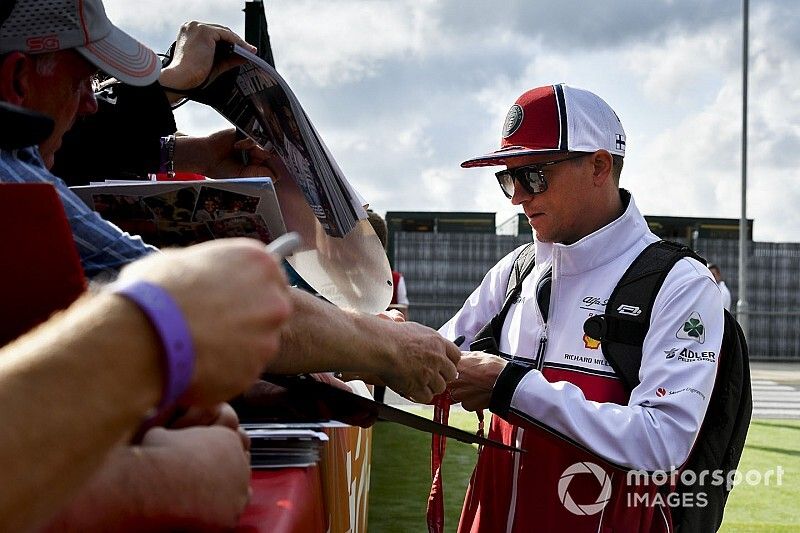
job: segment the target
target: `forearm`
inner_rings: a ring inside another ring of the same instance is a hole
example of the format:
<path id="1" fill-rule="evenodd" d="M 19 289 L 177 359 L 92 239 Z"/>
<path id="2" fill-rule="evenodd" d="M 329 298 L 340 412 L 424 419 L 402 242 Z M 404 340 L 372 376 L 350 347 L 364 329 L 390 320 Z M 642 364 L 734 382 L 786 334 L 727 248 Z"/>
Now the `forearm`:
<path id="1" fill-rule="evenodd" d="M 199 174 L 206 175 L 210 166 L 208 149 L 205 145 L 204 138 L 189 136 L 177 136 L 175 140 L 174 161 L 174 166 L 176 171 L 195 173 Z"/>
<path id="2" fill-rule="evenodd" d="M 116 531 L 131 531 L 146 524 L 141 507 L 141 497 L 144 488 L 142 482 L 153 468 L 149 463 L 148 451 L 141 448 L 121 445 L 110 452 L 102 466 L 89 481 L 78 490 L 74 491 L 74 496 L 67 506 L 51 520 L 43 532 L 62 533 L 99 531 L 113 523 Z"/>
<path id="3" fill-rule="evenodd" d="M 434 395 L 444 391 L 447 382 L 456 377 L 456 363 L 461 355 L 458 347 L 443 338 L 434 330 L 413 322 L 398 322 L 369 315 L 341 310 L 295 288 L 292 293 L 295 312 L 282 330 L 280 355 L 264 371 L 275 373 L 295 373 L 331 371 L 352 372 L 362 376 L 371 376 L 396 391 L 422 403 L 428 403 Z"/>
<path id="4" fill-rule="evenodd" d="M 380 373 L 387 361 L 397 357 L 391 329 L 386 327 L 391 322 L 367 315 L 340 309 L 298 289 L 291 289 L 292 299 L 295 311 L 283 329 L 281 339 L 281 356 L 275 359 L 266 370 L 273 373 L 297 373 L 333 371 L 371 373 Z"/>
<path id="5" fill-rule="evenodd" d="M 176 436 L 185 441 L 181 444 L 169 445 L 119 446 L 109 455 L 101 470 L 85 485 L 65 509 L 49 523 L 46 531 L 85 533 L 95 531 L 137 532 L 144 531 L 198 531 L 227 529 L 235 526 L 237 516 L 246 503 L 249 468 L 236 433 L 226 428 L 196 428 L 188 431 L 169 432 L 172 440 Z M 229 445 L 220 449 L 214 445 L 220 440 L 204 441 L 209 431 L 213 431 Z M 190 448 L 192 438 L 198 447 L 210 444 L 202 450 Z"/>
<path id="6" fill-rule="evenodd" d="M 99 295 L 80 302 L 39 329 L 0 350 L 0 404 L 3 410 L 4 431 L 0 433 L 0 466 L 13 491 L 2 491 L 0 498 L 0 522 L 10 530 L 25 529 L 38 520 L 46 519 L 82 483 L 87 480 L 104 459 L 109 449 L 137 425 L 151 407 L 157 403 L 162 385 L 158 341 L 143 315 L 131 304 L 119 296 Z"/>

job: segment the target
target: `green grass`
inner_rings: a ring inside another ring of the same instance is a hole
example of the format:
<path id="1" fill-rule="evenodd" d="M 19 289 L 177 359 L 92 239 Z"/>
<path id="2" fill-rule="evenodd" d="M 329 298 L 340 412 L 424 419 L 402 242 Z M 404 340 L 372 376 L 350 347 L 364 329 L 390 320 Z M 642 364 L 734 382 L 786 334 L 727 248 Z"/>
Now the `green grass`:
<path id="1" fill-rule="evenodd" d="M 755 532 L 800 532 L 800 513 L 797 508 L 800 504 L 800 421 L 770 420 L 755 420 L 751 424 L 746 445 L 739 468 L 743 472 L 753 469 L 763 473 L 781 466 L 783 470 L 782 484 L 777 486 L 774 476 L 770 485 L 760 484 L 755 487 L 742 482 L 733 491 L 726 507 L 725 518 L 721 531 L 726 533 Z"/>
<path id="2" fill-rule="evenodd" d="M 721 531 L 725 533 L 776 532 L 800 532 L 800 427 L 800 421 L 768 420 L 755 420 L 751 425 L 745 450 L 740 465 L 740 471 L 756 470 L 762 473 L 783 467 L 782 485 L 777 486 L 773 475 L 772 484 L 752 486 L 742 482 L 735 488 L 726 507 L 725 519 Z M 369 509 L 369 531 L 398 533 L 426 531 L 425 513 L 430 485 L 430 436 L 395 424 L 379 423 L 374 427 Z M 445 495 L 445 531 L 455 531 L 466 487 L 476 460 L 476 447 L 448 439 L 446 455 L 443 468 Z M 453 412 L 449 424 L 473 432 L 478 425 L 473 413 Z M 423 409 L 415 409 L 416 414 L 431 413 Z"/>
<path id="3" fill-rule="evenodd" d="M 431 485 L 430 462 L 431 436 L 399 425 L 382 422 L 373 427 L 373 451 L 369 498 L 369 508 L 368 531 L 373 532 L 402 533 L 427 531 L 426 518 L 427 501 Z M 467 484 L 477 458 L 477 447 L 448 439 L 443 467 L 445 521 L 446 531 L 455 531 L 460 513 Z M 450 425 L 472 432 L 477 429 L 477 419 L 473 413 L 453 412 L 450 417 Z M 426 411 L 417 409 L 415 413 L 424 415 Z"/>

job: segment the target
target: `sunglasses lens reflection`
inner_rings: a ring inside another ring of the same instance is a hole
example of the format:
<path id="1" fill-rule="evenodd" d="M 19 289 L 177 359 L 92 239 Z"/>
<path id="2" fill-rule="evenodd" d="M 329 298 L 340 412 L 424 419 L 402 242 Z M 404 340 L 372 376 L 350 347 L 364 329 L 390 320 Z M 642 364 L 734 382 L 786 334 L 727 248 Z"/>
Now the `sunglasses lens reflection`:
<path id="1" fill-rule="evenodd" d="M 506 170 L 507 171 L 501 171 L 496 174 L 501 189 L 507 198 L 512 198 L 514 193 L 514 179 L 510 172 Z"/>

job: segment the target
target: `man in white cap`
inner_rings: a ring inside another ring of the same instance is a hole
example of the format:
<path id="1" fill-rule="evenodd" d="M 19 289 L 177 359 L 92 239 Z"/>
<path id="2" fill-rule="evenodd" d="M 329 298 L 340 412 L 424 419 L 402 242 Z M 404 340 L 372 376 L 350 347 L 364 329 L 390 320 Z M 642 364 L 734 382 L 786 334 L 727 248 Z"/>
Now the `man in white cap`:
<path id="1" fill-rule="evenodd" d="M 558 84 L 526 91 L 512 106 L 505 121 L 500 150 L 461 163 L 463 167 L 506 165 L 496 176 L 504 194 L 523 209 L 534 231 L 535 266 L 522 282 L 520 296 L 510 299 L 507 316 L 500 324 L 498 350 L 505 358 L 478 350 L 461 355 L 458 379 L 451 385 L 452 397 L 470 411 L 489 408 L 494 413 L 490 436 L 528 451 L 518 455 L 482 448 L 462 512 L 459 531 L 671 531 L 668 506 L 650 504 L 658 486 L 626 486 L 625 469 L 673 471 L 685 462 L 698 434 L 714 386 L 716 360 L 685 362 L 669 356 L 679 349 L 719 352 L 723 331 L 723 314 L 719 292 L 707 268 L 693 258 L 681 258 L 669 273 L 657 297 L 642 350 L 640 384 L 629 393 L 600 350 L 600 343 L 583 333 L 586 318 L 603 313 L 614 287 L 639 253 L 658 238 L 652 234 L 628 191 L 618 188 L 627 139 L 619 118 L 606 102 L 589 91 Z M 458 313 L 439 332 L 449 339 L 464 335 L 468 344 L 503 307 L 510 275 L 522 246 L 492 268 Z M 689 336 L 683 328 L 688 317 L 702 316 L 703 335 Z"/>

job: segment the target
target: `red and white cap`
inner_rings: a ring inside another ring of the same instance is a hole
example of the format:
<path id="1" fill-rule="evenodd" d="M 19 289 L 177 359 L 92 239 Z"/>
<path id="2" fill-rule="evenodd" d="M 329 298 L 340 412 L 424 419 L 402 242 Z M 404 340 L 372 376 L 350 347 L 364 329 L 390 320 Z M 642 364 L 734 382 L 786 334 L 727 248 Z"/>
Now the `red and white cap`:
<path id="1" fill-rule="evenodd" d="M 615 155 L 625 156 L 625 132 L 617 115 L 606 102 L 596 95 L 586 90 L 560 84 L 540 87 L 528 91 L 518 98 L 507 114 L 503 129 L 500 150 L 464 161 L 462 167 L 505 165 L 508 159 L 523 156 L 569 152 L 592 152 L 603 149 Z"/>
<path id="2" fill-rule="evenodd" d="M 106 14 L 101 0 L 17 0 L 8 17 L 0 26 L 0 54 L 15 51 L 31 54 L 44 53 L 70 49 L 74 49 L 99 69 L 125 83 L 138 86 L 149 85 L 158 79 L 161 65 L 155 53 L 112 24 Z"/>

